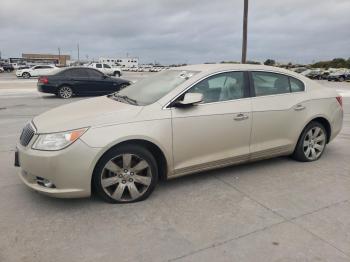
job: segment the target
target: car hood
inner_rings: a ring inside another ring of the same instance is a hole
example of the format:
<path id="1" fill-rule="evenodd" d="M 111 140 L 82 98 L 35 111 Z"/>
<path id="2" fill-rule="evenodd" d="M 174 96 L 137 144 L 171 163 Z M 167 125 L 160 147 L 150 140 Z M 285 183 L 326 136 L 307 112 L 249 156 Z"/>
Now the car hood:
<path id="1" fill-rule="evenodd" d="M 133 118 L 141 111 L 143 107 L 131 105 L 129 104 L 118 102 L 105 96 L 96 98 L 86 99 L 81 101 L 75 102 L 52 109 L 34 118 L 33 122 L 37 129 L 37 133 L 47 133 L 65 131 L 85 127 L 90 127 L 108 124 L 119 124 L 132 121 Z"/>

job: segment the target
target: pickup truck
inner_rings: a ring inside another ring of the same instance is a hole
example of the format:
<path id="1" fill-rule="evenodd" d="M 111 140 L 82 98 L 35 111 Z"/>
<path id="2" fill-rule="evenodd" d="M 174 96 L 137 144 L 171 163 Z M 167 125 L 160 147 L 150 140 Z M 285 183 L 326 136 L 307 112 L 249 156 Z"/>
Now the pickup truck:
<path id="1" fill-rule="evenodd" d="M 121 73 L 121 69 L 117 67 L 113 67 L 107 64 L 103 63 L 92 63 L 87 66 L 96 69 L 107 75 L 114 76 L 118 76 L 119 78 L 122 74 Z"/>

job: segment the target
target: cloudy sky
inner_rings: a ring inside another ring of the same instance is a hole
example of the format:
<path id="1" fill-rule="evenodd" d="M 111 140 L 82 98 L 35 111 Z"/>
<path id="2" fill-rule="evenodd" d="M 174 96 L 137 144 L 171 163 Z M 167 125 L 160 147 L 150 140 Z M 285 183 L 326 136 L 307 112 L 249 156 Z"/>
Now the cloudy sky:
<path id="1" fill-rule="evenodd" d="M 77 43 L 80 43 L 80 56 L 84 58 L 113 57 L 138 56 L 143 63 L 157 61 L 163 63 L 196 63 L 227 60 L 240 60 L 241 48 L 243 0 L 88 0 L 9 0 L 1 2 L 0 11 L 0 49 L 3 57 L 20 57 L 22 53 L 36 52 L 41 53 L 58 53 L 58 47 L 65 53 L 77 58 Z M 350 57 L 350 0 L 250 0 L 249 18 L 248 59 L 262 61 L 270 57 L 283 62 L 309 62 L 337 57 Z"/>

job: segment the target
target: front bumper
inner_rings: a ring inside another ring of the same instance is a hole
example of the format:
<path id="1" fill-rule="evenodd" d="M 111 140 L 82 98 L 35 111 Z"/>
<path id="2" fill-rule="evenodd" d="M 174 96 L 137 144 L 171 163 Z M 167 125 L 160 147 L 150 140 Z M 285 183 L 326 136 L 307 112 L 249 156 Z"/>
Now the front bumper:
<path id="1" fill-rule="evenodd" d="M 96 158 L 100 148 L 91 148 L 79 139 L 77 141 L 67 148 L 59 151 L 40 151 L 31 149 L 32 144 L 36 137 L 34 137 L 29 145 L 25 147 L 17 144 L 18 152 L 18 157 L 20 168 L 19 175 L 22 181 L 30 188 L 44 194 L 55 197 L 64 198 L 74 198 L 91 196 L 91 178 Z M 55 186 L 54 188 L 44 187 L 41 183 L 37 183 L 43 178 L 52 182 Z"/>

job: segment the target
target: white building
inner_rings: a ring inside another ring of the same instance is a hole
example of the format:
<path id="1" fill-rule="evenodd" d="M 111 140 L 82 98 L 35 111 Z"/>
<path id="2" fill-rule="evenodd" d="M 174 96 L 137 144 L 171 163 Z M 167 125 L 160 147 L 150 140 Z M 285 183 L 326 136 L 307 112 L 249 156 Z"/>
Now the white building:
<path id="1" fill-rule="evenodd" d="M 133 57 L 129 57 L 127 58 L 100 58 L 99 61 L 100 63 L 104 63 L 112 65 L 118 65 L 122 68 L 126 67 L 127 68 L 137 67 L 139 66 L 139 62 L 138 58 Z"/>

